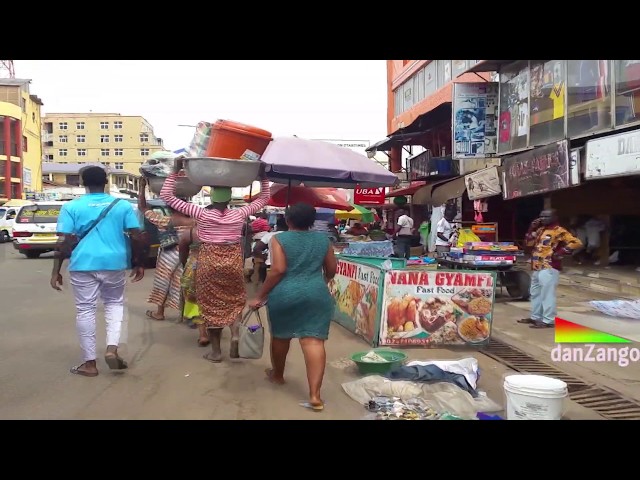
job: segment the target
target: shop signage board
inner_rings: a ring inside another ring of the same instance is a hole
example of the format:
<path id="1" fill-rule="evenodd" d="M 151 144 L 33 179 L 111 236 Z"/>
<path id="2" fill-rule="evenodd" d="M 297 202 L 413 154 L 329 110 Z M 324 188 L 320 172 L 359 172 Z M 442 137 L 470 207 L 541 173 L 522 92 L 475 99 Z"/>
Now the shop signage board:
<path id="1" fill-rule="evenodd" d="M 396 346 L 418 346 L 435 347 L 451 345 L 483 346 L 490 340 L 495 292 L 496 276 L 495 272 L 481 271 L 448 271 L 392 270 L 385 272 L 381 313 L 379 340 L 379 345 Z"/>
<path id="2" fill-rule="evenodd" d="M 386 189 L 384 187 L 370 188 L 365 188 L 357 187 L 354 191 L 354 203 L 359 205 L 364 204 L 383 205 L 385 202 Z"/>
<path id="3" fill-rule="evenodd" d="M 378 333 L 378 323 L 381 299 L 381 287 L 383 272 L 378 268 L 339 258 L 337 264 L 337 269 L 335 277 L 329 284 L 329 289 L 336 302 L 335 321 L 350 331 L 364 338 L 370 345 L 375 346 Z"/>
<path id="4" fill-rule="evenodd" d="M 501 194 L 502 190 L 500 183 L 500 177 L 498 171 L 498 167 L 492 167 L 477 171 L 471 174 L 465 176 L 465 181 L 467 193 L 470 200 L 480 199 Z"/>
<path id="5" fill-rule="evenodd" d="M 499 83 L 495 82 L 479 82 L 475 83 L 453 83 L 453 116 L 452 120 L 453 142 L 453 158 L 461 160 L 485 158 L 495 156 L 497 152 L 497 124 Z"/>
<path id="6" fill-rule="evenodd" d="M 630 175 L 634 175 L 640 173 L 640 130 L 632 131 L 588 141 L 586 144 L 586 155 L 585 178 L 589 179 Z"/>
<path id="7" fill-rule="evenodd" d="M 570 164 L 567 139 L 559 142 L 540 147 L 503 159 L 503 197 L 507 200 L 554 191 L 572 186 L 570 176 Z"/>

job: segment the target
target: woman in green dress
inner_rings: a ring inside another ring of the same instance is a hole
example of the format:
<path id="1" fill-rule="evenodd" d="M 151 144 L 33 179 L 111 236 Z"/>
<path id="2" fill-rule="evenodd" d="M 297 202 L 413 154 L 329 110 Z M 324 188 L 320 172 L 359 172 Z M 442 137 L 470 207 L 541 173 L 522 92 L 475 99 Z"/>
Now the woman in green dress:
<path id="1" fill-rule="evenodd" d="M 267 277 L 255 299 L 248 304 L 252 309 L 267 304 L 271 334 L 271 368 L 266 370 L 267 378 L 275 384 L 283 384 L 286 359 L 292 338 L 298 338 L 304 355 L 309 387 L 309 401 L 300 404 L 317 412 L 323 410 L 324 406 L 320 393 L 326 362 L 325 341 L 328 337 L 335 304 L 326 284 L 335 276 L 337 264 L 332 245 L 325 232 L 309 231 L 315 222 L 316 212 L 311 205 L 300 203 L 289 208 L 285 217 L 289 230 L 278 234 L 270 240 L 271 256 L 271 266 Z"/>

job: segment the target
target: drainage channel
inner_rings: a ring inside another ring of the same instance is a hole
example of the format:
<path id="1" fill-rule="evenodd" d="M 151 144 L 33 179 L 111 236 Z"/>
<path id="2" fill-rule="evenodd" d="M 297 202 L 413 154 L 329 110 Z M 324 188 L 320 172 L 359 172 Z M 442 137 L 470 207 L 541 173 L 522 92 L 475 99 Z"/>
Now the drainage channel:
<path id="1" fill-rule="evenodd" d="M 640 403 L 625 397 L 614 391 L 598 385 L 587 383 L 550 365 L 544 363 L 534 358 L 528 354 L 512 346 L 492 338 L 487 348 L 481 352 L 517 372 L 554 377 L 567 383 L 569 398 L 573 401 L 585 407 L 595 411 L 605 418 L 613 420 L 640 420 Z"/>

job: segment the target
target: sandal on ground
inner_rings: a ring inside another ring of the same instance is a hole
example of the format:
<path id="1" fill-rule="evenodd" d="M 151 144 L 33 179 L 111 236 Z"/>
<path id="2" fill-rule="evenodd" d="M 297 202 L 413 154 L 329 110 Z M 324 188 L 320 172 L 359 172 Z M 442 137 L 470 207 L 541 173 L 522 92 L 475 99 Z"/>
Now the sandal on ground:
<path id="1" fill-rule="evenodd" d="M 70 369 L 70 373 L 77 375 L 89 377 L 94 377 L 98 376 L 98 372 L 88 372 L 80 369 L 85 365 L 83 362 L 83 364 L 75 366 Z"/>
<path id="2" fill-rule="evenodd" d="M 307 401 L 299 402 L 299 406 L 309 409 L 315 412 L 320 412 L 324 410 L 324 406 L 325 406 L 324 402 L 319 404 L 311 404 L 313 403 Z"/>
<path id="3" fill-rule="evenodd" d="M 538 321 L 539 322 L 534 322 L 531 326 L 530 324 L 530 328 L 535 329 L 554 328 L 555 325 L 553 324 L 549 324 L 544 322 Z"/>
<path id="4" fill-rule="evenodd" d="M 128 364 L 120 357 L 116 354 L 112 353 L 105 354 L 105 361 L 111 370 L 122 370 L 128 368 Z"/>
<path id="5" fill-rule="evenodd" d="M 203 355 L 203 358 L 208 361 L 212 363 L 220 363 L 222 362 L 222 358 L 216 359 L 212 358 L 212 353 L 210 352 L 208 353 Z"/>
<path id="6" fill-rule="evenodd" d="M 527 318 L 523 319 L 517 320 L 517 323 L 524 324 L 535 324 L 536 322 L 536 321 L 530 318 Z"/>
<path id="7" fill-rule="evenodd" d="M 163 317 L 159 317 L 155 315 L 155 313 L 151 310 L 147 310 L 146 312 L 146 316 L 154 320 L 159 321 L 164 321 L 165 319 L 163 315 Z"/>

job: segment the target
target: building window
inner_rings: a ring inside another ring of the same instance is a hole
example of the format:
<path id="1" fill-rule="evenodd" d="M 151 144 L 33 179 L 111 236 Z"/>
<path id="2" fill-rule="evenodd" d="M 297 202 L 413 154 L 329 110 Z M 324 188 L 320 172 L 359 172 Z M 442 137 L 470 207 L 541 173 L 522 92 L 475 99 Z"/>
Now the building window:
<path id="1" fill-rule="evenodd" d="M 101 156 L 109 156 L 109 149 L 101 149 Z"/>
<path id="2" fill-rule="evenodd" d="M 568 108 L 567 115 L 567 134 L 570 139 L 577 136 L 611 128 L 611 82 L 608 69 L 609 65 L 609 60 L 567 60 L 567 104 Z"/>
<path id="3" fill-rule="evenodd" d="M 78 165 L 83 165 L 87 163 L 85 162 L 78 162 L 77 161 Z"/>
<path id="4" fill-rule="evenodd" d="M 466 60 L 454 60 L 452 61 L 452 65 L 453 77 L 455 78 L 465 72 L 468 67 L 468 61 Z"/>
<path id="5" fill-rule="evenodd" d="M 22 148 L 25 153 L 28 151 L 28 138 L 25 136 L 23 136 L 23 142 Z"/>
<path id="6" fill-rule="evenodd" d="M 66 135 L 60 135 L 58 139 L 59 142 L 62 143 L 68 143 L 68 136 Z"/>
<path id="7" fill-rule="evenodd" d="M 62 157 L 66 157 L 68 153 L 67 149 L 59 149 L 58 154 Z"/>
<path id="8" fill-rule="evenodd" d="M 59 129 L 62 130 L 66 130 L 68 129 L 68 125 L 67 122 L 60 122 L 58 125 Z"/>
<path id="9" fill-rule="evenodd" d="M 114 165 L 116 170 L 124 170 L 124 163 L 120 162 L 115 162 L 115 164 Z"/>
<path id="10" fill-rule="evenodd" d="M 437 71 L 438 78 L 437 87 L 439 88 L 450 82 L 452 77 L 451 66 L 451 60 L 437 60 L 437 66 L 438 64 Z"/>
<path id="11" fill-rule="evenodd" d="M 122 143 L 123 141 L 123 135 L 115 135 L 114 137 L 114 141 L 117 143 Z"/>
<path id="12" fill-rule="evenodd" d="M 77 155 L 80 156 L 87 156 L 87 150 L 85 149 L 78 149 L 77 151 Z"/>
<path id="13" fill-rule="evenodd" d="M 114 124 L 114 129 L 122 129 L 123 127 L 123 122 L 121 121 L 115 121 Z"/>
<path id="14" fill-rule="evenodd" d="M 68 162 L 57 162 L 60 164 L 68 164 Z"/>
<path id="15" fill-rule="evenodd" d="M 84 135 L 77 135 L 76 139 L 77 143 L 86 143 L 86 136 Z"/>
<path id="16" fill-rule="evenodd" d="M 100 142 L 103 143 L 109 143 L 109 135 L 101 135 L 100 138 Z"/>
<path id="17" fill-rule="evenodd" d="M 564 62 L 560 60 L 553 60 L 545 62 L 531 62 L 530 81 L 531 89 L 530 96 L 531 100 L 529 118 L 530 122 L 530 138 L 529 145 L 535 146 L 549 144 L 564 137 L 565 96 L 566 92 L 566 75 L 564 69 Z"/>
<path id="18" fill-rule="evenodd" d="M 76 122 L 76 129 L 79 130 L 84 130 L 85 128 L 85 122 Z"/>
<path id="19" fill-rule="evenodd" d="M 80 175 L 75 174 L 77 175 L 66 175 L 66 184 L 72 186 L 80 186 Z"/>
<path id="20" fill-rule="evenodd" d="M 433 60 L 429 64 L 425 66 L 424 70 L 425 74 L 425 97 L 429 96 L 437 90 L 437 70 L 437 61 Z"/>
<path id="21" fill-rule="evenodd" d="M 149 156 L 149 149 L 146 148 L 142 148 L 140 151 L 141 156 Z"/>
<path id="22" fill-rule="evenodd" d="M 123 154 L 123 149 L 119 148 L 120 149 L 115 149 L 114 151 L 114 155 L 117 156 L 123 156 L 124 152 Z"/>
<path id="23" fill-rule="evenodd" d="M 49 163 L 54 161 L 54 156 L 51 154 L 47 154 L 45 155 L 44 156 L 44 162 Z"/>
<path id="24" fill-rule="evenodd" d="M 500 73 L 500 105 L 499 128 L 499 138 L 498 151 L 502 153 L 527 147 L 527 138 L 529 130 L 529 107 L 528 103 L 529 89 L 529 70 L 526 63 L 514 66 Z"/>
<path id="25" fill-rule="evenodd" d="M 616 122 L 616 126 L 629 124 L 640 121 L 640 60 L 614 60 L 613 63 L 615 71 L 616 85 L 616 96 L 615 100 L 616 110 L 615 114 Z"/>
<path id="26" fill-rule="evenodd" d="M 105 130 L 109 128 L 109 122 L 100 122 L 100 129 Z"/>
<path id="27" fill-rule="evenodd" d="M 149 135 L 146 133 L 141 133 L 140 136 L 140 142 L 148 142 L 149 140 Z"/>

